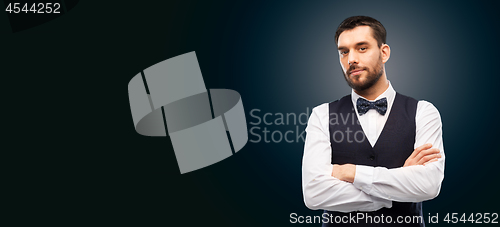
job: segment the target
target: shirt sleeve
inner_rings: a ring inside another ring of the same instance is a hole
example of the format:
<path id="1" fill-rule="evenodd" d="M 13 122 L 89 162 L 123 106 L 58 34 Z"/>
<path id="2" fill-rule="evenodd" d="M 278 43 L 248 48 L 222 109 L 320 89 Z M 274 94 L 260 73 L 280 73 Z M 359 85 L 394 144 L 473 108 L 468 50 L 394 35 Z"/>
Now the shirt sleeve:
<path id="1" fill-rule="evenodd" d="M 390 169 L 382 167 L 374 167 L 359 165 L 356 166 L 356 172 L 353 184 L 355 187 L 370 195 L 385 199 L 401 202 L 419 202 L 435 198 L 440 193 L 441 184 L 444 177 L 445 157 L 442 136 L 442 124 L 440 115 L 438 111 L 431 103 L 424 101 L 419 101 L 417 108 L 416 119 L 416 138 L 414 146 L 415 148 L 427 143 L 431 143 L 434 147 L 440 150 L 441 157 L 436 161 L 424 166 L 420 165 Z"/>
<path id="2" fill-rule="evenodd" d="M 308 122 L 303 159 L 302 172 L 302 182 L 304 199 L 305 205 L 309 208 L 314 210 L 319 209 L 344 212 L 359 211 L 374 211 L 384 207 L 388 208 L 392 207 L 392 201 L 369 195 L 358 188 L 354 187 L 352 183 L 345 182 L 331 176 L 333 166 L 331 163 L 331 151 L 328 127 L 328 104 L 324 104 L 314 108 Z"/>

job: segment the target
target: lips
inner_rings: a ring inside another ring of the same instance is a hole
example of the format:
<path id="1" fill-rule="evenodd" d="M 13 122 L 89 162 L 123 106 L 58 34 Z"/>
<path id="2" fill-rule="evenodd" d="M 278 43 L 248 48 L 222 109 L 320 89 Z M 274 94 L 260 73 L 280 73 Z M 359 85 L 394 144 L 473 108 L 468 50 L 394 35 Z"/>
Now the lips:
<path id="1" fill-rule="evenodd" d="M 354 70 L 349 73 L 351 74 L 349 75 L 354 76 L 358 75 L 365 70 L 361 69 L 356 69 L 358 70 Z"/>

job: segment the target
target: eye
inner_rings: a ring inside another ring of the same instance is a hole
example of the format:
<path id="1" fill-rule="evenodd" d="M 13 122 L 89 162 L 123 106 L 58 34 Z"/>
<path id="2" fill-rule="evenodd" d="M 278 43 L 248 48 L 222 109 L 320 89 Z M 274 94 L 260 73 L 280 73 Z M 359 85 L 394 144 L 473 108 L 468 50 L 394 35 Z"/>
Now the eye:
<path id="1" fill-rule="evenodd" d="M 363 51 L 364 51 L 368 48 L 365 47 L 362 47 L 358 50 Z"/>
<path id="2" fill-rule="evenodd" d="M 341 55 L 344 55 L 348 53 L 348 51 L 346 50 L 342 50 L 344 51 L 339 51 Z"/>

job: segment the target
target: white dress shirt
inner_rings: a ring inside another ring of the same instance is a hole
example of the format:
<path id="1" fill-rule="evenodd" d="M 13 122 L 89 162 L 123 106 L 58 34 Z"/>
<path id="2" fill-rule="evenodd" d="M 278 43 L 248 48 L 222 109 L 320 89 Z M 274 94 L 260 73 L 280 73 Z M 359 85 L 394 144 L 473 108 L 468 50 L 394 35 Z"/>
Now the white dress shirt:
<path id="1" fill-rule="evenodd" d="M 353 183 L 342 181 L 332 176 L 331 152 L 329 126 L 329 104 L 325 103 L 314 108 L 308 122 L 306 130 L 306 137 L 303 157 L 302 180 L 304 199 L 306 206 L 311 209 L 320 209 L 345 212 L 358 211 L 374 211 L 385 207 L 392 208 L 392 201 L 405 202 L 419 202 L 431 199 L 438 195 L 441 187 L 441 183 L 444 177 L 444 167 L 445 159 L 442 138 L 442 125 L 439 112 L 432 104 L 426 101 L 418 101 L 415 119 L 416 123 L 416 135 L 414 149 L 428 142 L 440 150 L 441 158 L 425 166 L 421 165 L 388 169 L 384 167 L 375 167 L 360 165 L 356 165 L 355 179 Z M 387 97 L 388 107 L 386 114 L 382 115 L 373 109 L 360 116 L 356 108 L 354 108 L 362 128 L 369 142 L 373 147 L 381 133 L 388 118 L 395 98 L 396 93 L 389 81 L 389 88 L 372 102 Z M 352 90 L 352 98 L 353 106 L 356 107 L 357 100 L 360 96 Z"/>

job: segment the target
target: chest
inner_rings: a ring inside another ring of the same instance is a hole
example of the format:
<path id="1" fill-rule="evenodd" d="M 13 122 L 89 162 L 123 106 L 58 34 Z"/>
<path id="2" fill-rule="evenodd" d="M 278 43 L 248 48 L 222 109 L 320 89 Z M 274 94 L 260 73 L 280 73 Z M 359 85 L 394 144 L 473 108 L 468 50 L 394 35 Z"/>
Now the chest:
<path id="1" fill-rule="evenodd" d="M 389 168 L 394 168 L 401 167 L 413 151 L 415 140 L 415 123 L 416 99 L 413 103 L 408 99 L 397 95 L 394 102 L 388 117 L 378 138 L 372 148 L 365 133 L 360 125 L 353 107 L 352 103 L 349 98 L 342 99 L 336 102 L 330 103 L 329 127 L 330 137 L 330 142 L 332 150 L 332 164 L 344 164 L 348 163 L 361 165 L 374 166 L 381 166 Z"/>

